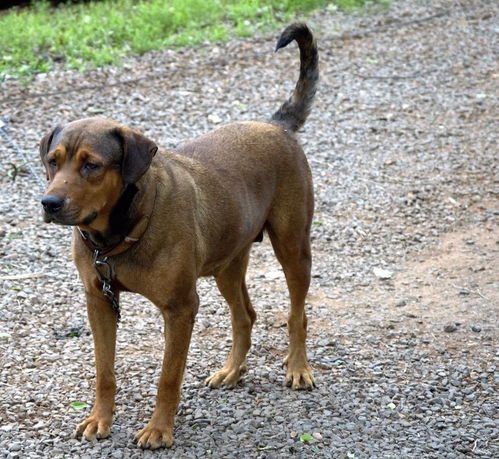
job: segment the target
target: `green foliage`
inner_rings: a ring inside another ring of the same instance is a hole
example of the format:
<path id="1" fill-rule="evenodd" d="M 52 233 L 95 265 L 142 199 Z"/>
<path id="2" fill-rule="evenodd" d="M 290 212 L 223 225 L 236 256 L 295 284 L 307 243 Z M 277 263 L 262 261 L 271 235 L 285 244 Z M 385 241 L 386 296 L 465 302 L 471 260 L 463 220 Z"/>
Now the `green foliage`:
<path id="1" fill-rule="evenodd" d="M 334 2 L 341 10 L 351 11 L 359 8 L 363 6 L 367 3 L 381 3 L 382 5 L 389 6 L 389 0 L 378 0 L 380 1 L 372 0 L 337 0 Z"/>
<path id="2" fill-rule="evenodd" d="M 89 405 L 85 402 L 81 401 L 75 401 L 70 404 L 71 407 L 76 410 L 81 411 L 87 408 L 88 406 Z"/>
<path id="3" fill-rule="evenodd" d="M 299 437 L 301 442 L 306 443 L 310 442 L 314 440 L 314 438 L 310 433 L 306 432 Z"/>
<path id="4" fill-rule="evenodd" d="M 356 8 L 373 1 L 384 2 L 388 0 L 280 0 L 106 0 L 95 2 L 62 5 L 52 9 L 48 0 L 39 0 L 29 9 L 17 9 L 0 16 L 0 81 L 9 76 L 27 79 L 37 73 L 51 71 L 55 62 L 64 62 L 67 67 L 82 70 L 92 67 L 119 63 L 124 56 L 131 54 L 139 54 L 169 46 L 193 45 L 206 41 L 224 41 L 233 36 L 250 36 L 259 30 L 273 29 L 313 9 L 333 3 L 340 8 L 349 9 Z"/>

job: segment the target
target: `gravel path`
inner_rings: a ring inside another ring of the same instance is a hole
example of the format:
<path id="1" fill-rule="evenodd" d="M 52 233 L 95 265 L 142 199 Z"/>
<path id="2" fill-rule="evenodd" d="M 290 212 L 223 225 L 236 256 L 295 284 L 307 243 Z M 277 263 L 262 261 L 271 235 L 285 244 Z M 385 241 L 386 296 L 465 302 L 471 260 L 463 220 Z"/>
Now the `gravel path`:
<path id="1" fill-rule="evenodd" d="M 309 156 L 315 179 L 317 206 L 313 231 L 314 279 L 308 301 L 310 322 L 309 353 L 319 386 L 314 392 L 293 392 L 282 386 L 284 374 L 280 364 L 286 350 L 286 292 L 283 278 L 267 241 L 255 246 L 247 280 L 258 316 L 249 357 L 249 372 L 234 390 L 209 390 L 202 380 L 221 364 L 230 345 L 228 310 L 209 278 L 199 281 L 201 305 L 190 351 L 173 448 L 159 453 L 138 451 L 131 440 L 152 411 L 162 352 L 161 323 L 157 309 L 136 295 L 125 296 L 118 342 L 117 369 L 118 383 L 117 412 L 111 438 L 90 444 L 72 438 L 74 427 L 86 414 L 71 407 L 72 401 L 92 402 L 94 375 L 91 338 L 85 316 L 82 289 L 69 255 L 70 230 L 42 223 L 38 203 L 41 192 L 12 149 L 0 138 L 0 364 L 0 457 L 8 457 L 204 457 L 259 457 L 422 458 L 499 457 L 498 424 L 499 195 L 498 124 L 498 3 L 492 0 L 395 1 L 389 10 L 346 16 L 328 10 L 318 12 L 310 21 L 319 39 L 322 81 L 317 103 L 300 137 Z M 298 72 L 298 55 L 295 47 L 273 54 L 275 35 L 180 51 L 167 50 L 128 60 L 123 68 L 104 68 L 84 75 L 60 70 L 38 78 L 27 90 L 9 80 L 0 89 L 0 116 L 11 116 L 9 130 L 42 177 L 37 151 L 38 140 L 55 124 L 99 113 L 140 129 L 165 148 L 232 120 L 266 119 L 289 94 Z M 308 432 L 312 440 L 299 441 Z"/>

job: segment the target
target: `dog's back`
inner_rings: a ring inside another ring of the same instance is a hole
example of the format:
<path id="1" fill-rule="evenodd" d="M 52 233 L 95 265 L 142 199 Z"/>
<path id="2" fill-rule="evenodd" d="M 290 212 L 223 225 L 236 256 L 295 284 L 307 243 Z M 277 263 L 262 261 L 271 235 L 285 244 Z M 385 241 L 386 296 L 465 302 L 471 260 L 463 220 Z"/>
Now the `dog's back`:
<path id="1" fill-rule="evenodd" d="M 272 116 L 268 122 L 236 122 L 219 128 L 178 147 L 173 153 L 193 160 L 189 168 L 200 194 L 207 194 L 218 197 L 207 204 L 201 215 L 210 215 L 209 222 L 200 222 L 202 237 L 214 241 L 224 239 L 224 245 L 207 242 L 207 246 L 216 247 L 215 253 L 206 253 L 209 267 L 203 271 L 208 272 L 222 259 L 229 258 L 226 252 L 237 252 L 252 241 L 260 239 L 263 230 L 282 229 L 289 224 L 308 232 L 313 210 L 312 178 L 305 155 L 294 134 L 304 123 L 311 109 L 318 80 L 318 54 L 315 40 L 307 25 L 298 23 L 288 26 L 282 33 L 277 44 L 277 50 L 296 40 L 300 50 L 300 75 L 292 95 Z M 290 216 L 294 214 L 294 220 L 300 214 L 300 221 L 291 222 Z M 227 228 L 227 222 L 232 222 L 230 232 Z"/>
<path id="2" fill-rule="evenodd" d="M 303 152 L 293 134 L 303 126 L 311 110 L 319 79 L 318 54 L 316 40 L 307 25 L 302 23 L 293 23 L 281 33 L 276 46 L 276 52 L 296 39 L 300 52 L 300 75 L 292 94 L 271 117 L 268 122 L 241 122 L 229 124 L 179 146 L 174 152 L 191 158 L 206 166 L 213 178 L 222 185 L 226 183 L 232 185 L 232 194 L 234 194 L 234 183 L 242 185 L 242 194 L 247 192 L 245 184 L 254 190 L 262 187 L 257 185 L 274 181 L 287 172 L 291 181 L 305 183 L 308 188 L 312 187 L 309 168 Z"/>

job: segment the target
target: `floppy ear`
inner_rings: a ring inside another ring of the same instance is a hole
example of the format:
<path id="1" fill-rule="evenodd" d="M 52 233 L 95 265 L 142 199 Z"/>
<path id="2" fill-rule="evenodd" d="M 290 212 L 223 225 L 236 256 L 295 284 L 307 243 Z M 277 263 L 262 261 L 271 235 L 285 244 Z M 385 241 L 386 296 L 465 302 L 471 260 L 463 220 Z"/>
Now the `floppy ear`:
<path id="1" fill-rule="evenodd" d="M 122 140 L 123 150 L 123 156 L 121 168 L 123 182 L 126 184 L 136 183 L 146 171 L 149 167 L 152 160 L 158 149 L 157 145 L 153 141 L 142 135 L 129 129 L 119 129 L 119 134 Z"/>
<path id="2" fill-rule="evenodd" d="M 50 133 L 46 135 L 41 139 L 39 148 L 40 156 L 42 160 L 43 161 L 45 157 L 50 150 L 50 148 L 55 138 L 62 130 L 62 126 L 59 125 L 53 129 Z"/>

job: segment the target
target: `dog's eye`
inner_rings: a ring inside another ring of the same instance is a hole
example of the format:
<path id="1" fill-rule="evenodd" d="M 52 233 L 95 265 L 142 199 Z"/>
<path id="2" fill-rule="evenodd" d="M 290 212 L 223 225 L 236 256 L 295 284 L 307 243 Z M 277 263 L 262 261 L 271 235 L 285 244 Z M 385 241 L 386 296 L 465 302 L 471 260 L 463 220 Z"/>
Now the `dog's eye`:
<path id="1" fill-rule="evenodd" d="M 99 164 L 94 163 L 86 161 L 83 166 L 83 170 L 87 173 L 91 173 L 96 171 L 101 168 L 101 165 Z"/>
<path id="2" fill-rule="evenodd" d="M 57 162 L 55 158 L 52 158 L 48 160 L 48 165 L 53 168 L 57 166 Z"/>

